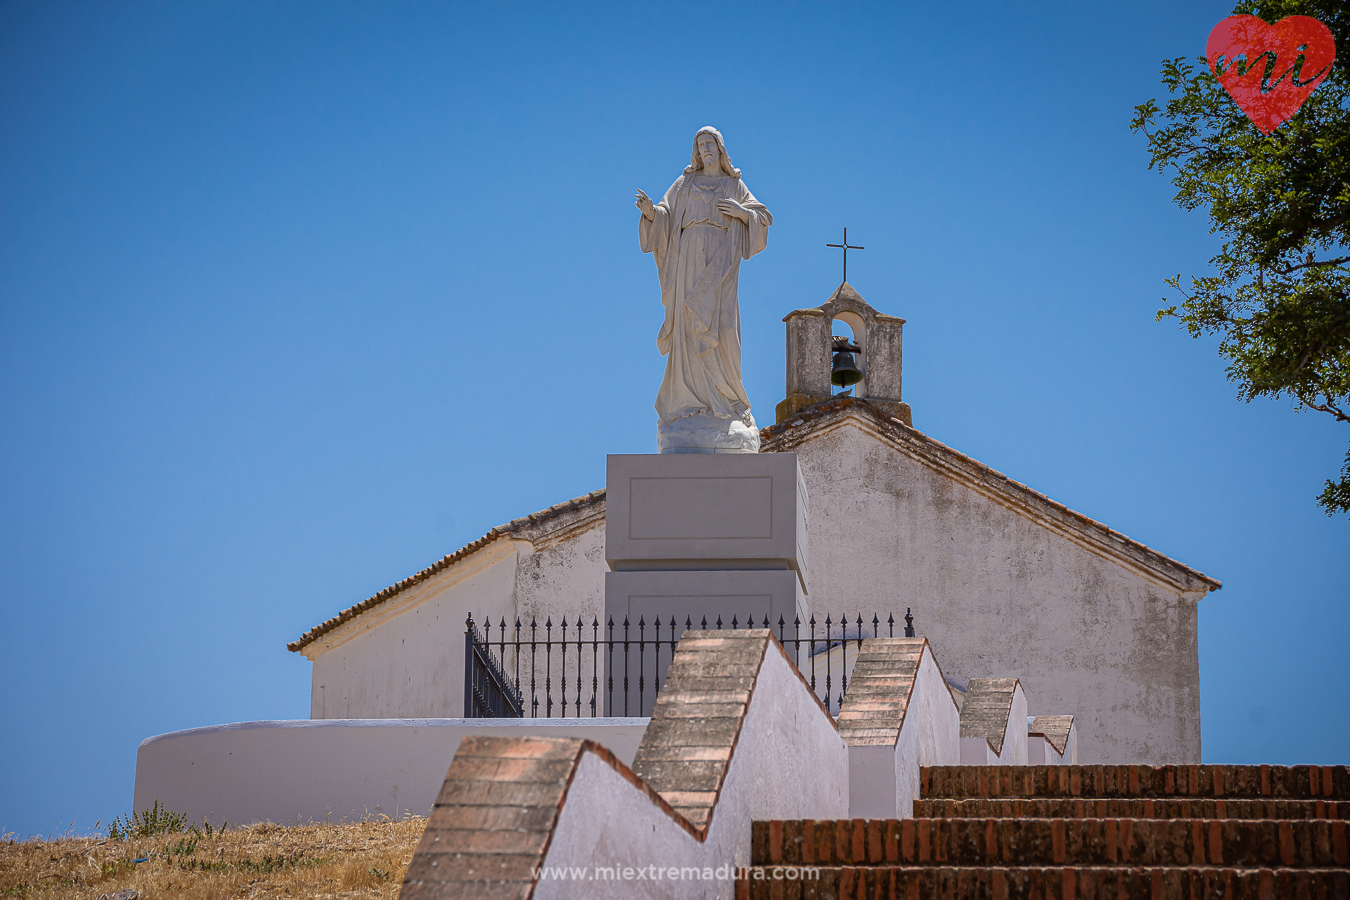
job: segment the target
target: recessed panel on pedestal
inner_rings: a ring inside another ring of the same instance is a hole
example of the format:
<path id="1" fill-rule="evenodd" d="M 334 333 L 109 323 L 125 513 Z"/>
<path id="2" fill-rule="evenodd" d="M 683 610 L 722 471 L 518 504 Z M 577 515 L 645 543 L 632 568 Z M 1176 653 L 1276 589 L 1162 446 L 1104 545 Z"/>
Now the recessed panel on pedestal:
<path id="1" fill-rule="evenodd" d="M 798 572 L 803 588 L 809 591 L 807 530 L 809 502 L 795 454 L 615 455 L 607 457 L 606 558 L 613 570 L 705 568 L 747 569 L 788 568 Z"/>

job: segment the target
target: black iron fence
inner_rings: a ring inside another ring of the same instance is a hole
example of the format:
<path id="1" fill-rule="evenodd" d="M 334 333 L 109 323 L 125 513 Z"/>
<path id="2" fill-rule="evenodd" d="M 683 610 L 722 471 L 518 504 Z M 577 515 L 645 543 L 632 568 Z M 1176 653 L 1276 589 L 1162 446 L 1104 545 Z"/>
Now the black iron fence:
<path id="1" fill-rule="evenodd" d="M 523 716 L 523 700 L 511 679 L 501 670 L 486 641 L 481 638 L 470 614 L 467 623 L 465 654 L 464 718 L 519 718 Z"/>
<path id="2" fill-rule="evenodd" d="M 612 618 L 603 626 L 595 615 L 587 625 L 580 615 L 570 624 L 565 615 L 556 626 L 549 617 L 541 626 L 533 617 L 527 625 L 518 617 L 512 626 L 503 618 L 494 626 L 489 616 L 481 632 L 470 614 L 465 627 L 465 718 L 647 716 L 661 688 L 661 679 L 684 632 L 771 628 L 828 711 L 837 712 L 847 690 L 850 644 L 855 661 L 866 637 L 894 636 L 896 620 L 889 612 L 884 622 L 876 612 L 868 623 L 859 612 L 851 622 L 846 614 L 835 618 L 827 614 L 821 623 L 813 614 L 804 624 L 797 615 L 790 624 L 782 616 L 772 625 L 766 615 L 759 625 L 751 617 L 742 624 L 734 614 L 726 624 L 720 615 L 712 624 L 705 617 L 696 625 L 689 616 L 681 626 L 676 619 L 615 623 Z M 913 616 L 907 608 L 903 635 L 914 637 Z"/>

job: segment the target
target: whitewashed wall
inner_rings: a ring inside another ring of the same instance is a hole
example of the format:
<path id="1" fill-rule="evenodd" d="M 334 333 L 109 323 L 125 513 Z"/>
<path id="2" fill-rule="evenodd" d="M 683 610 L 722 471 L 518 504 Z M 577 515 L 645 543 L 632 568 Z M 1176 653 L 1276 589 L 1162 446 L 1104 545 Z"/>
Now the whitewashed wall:
<path id="1" fill-rule="evenodd" d="M 1043 735 L 1028 735 L 1028 765 L 1077 765 L 1077 727 L 1072 725 L 1065 746 L 1065 752 L 1061 755 Z M 1029 726 L 1034 717 L 1028 719 Z"/>
<path id="2" fill-rule="evenodd" d="M 581 715 L 589 715 L 592 688 L 598 691 L 598 713 L 603 715 L 607 656 L 601 646 L 599 654 L 591 652 L 592 622 L 603 624 L 603 576 L 607 568 L 604 557 L 603 503 L 598 506 L 600 516 L 589 518 L 576 527 L 563 529 L 536 542 L 519 541 L 513 598 L 514 612 L 506 612 L 508 642 L 514 638 L 514 622 L 517 617 L 522 623 L 521 640 L 529 641 L 531 620 L 538 625 L 536 633 L 540 646 L 534 662 L 538 715 L 547 715 L 545 683 L 550 684 L 555 702 L 567 699 L 569 715 L 577 715 L 578 673 L 581 677 Z M 519 685 L 528 702 L 530 697 L 529 653 L 522 653 L 519 667 L 513 650 L 508 644 L 502 662 L 511 678 L 520 672 Z M 546 623 L 554 624 L 551 635 L 555 642 L 564 638 L 563 620 L 569 625 L 564 634 L 570 646 L 564 656 L 555 645 L 552 655 L 545 654 L 541 644 L 549 634 Z M 587 624 L 580 634 L 586 642 L 579 671 L 575 645 L 578 615 Z M 497 641 L 500 630 L 494 626 L 490 636 Z M 602 626 L 598 633 L 602 641 L 607 635 Z M 500 613 L 494 613 L 494 623 L 500 622 Z"/>
<path id="3" fill-rule="evenodd" d="M 657 804 L 603 760 L 591 753 L 584 754 L 573 776 L 543 867 L 546 874 L 538 880 L 532 896 L 537 900 L 562 900 L 566 898 L 613 898 L 623 900 L 719 897 L 717 881 L 666 879 L 612 879 L 596 872 L 650 867 L 702 869 L 711 856 L 710 848 L 696 839 Z M 560 875 L 577 867 L 584 867 L 585 877 L 571 878 Z"/>
<path id="4" fill-rule="evenodd" d="M 466 736 L 488 734 L 587 738 L 608 748 L 627 765 L 633 762 L 647 719 L 496 720 L 429 719 L 256 721 L 194 729 L 148 738 L 138 748 L 133 807 L 146 810 L 158 799 L 162 807 L 187 814 L 189 821 L 240 825 L 264 820 L 287 824 L 429 814 L 460 741 Z"/>
<path id="5" fill-rule="evenodd" d="M 961 684 L 974 677 L 1020 676 L 1033 700 L 1032 714 L 1071 709 L 1087 724 L 1081 752 L 1084 763 L 1199 763 L 1200 725 L 1196 594 L 1184 595 L 1091 551 L 890 447 L 847 421 L 840 427 L 795 446 L 812 501 L 813 610 L 890 610 L 898 603 L 915 608 L 917 630 L 934 643 L 945 673 Z"/>
<path id="6" fill-rule="evenodd" d="M 1074 709 L 1087 732 L 1080 751 L 1083 763 L 1197 763 L 1200 758 L 1197 592 L 1185 593 L 1105 556 L 896 450 L 850 419 L 795 446 L 812 500 L 812 610 L 828 613 L 915 610 L 918 632 L 932 641 L 945 673 L 958 684 L 976 677 L 1020 676 L 1030 695 L 1032 715 Z M 541 540 L 501 539 L 438 575 L 339 627 L 304 650 L 314 662 L 312 714 L 315 718 L 458 716 L 462 709 L 463 623 L 466 615 L 546 620 L 603 617 L 603 503 Z M 591 676 L 604 682 L 604 655 L 596 672 L 588 660 L 582 672 L 586 700 Z"/>
<path id="7" fill-rule="evenodd" d="M 1029 764 L 1029 738 L 1027 726 L 1028 699 L 1019 682 L 1015 687 L 1000 752 L 995 752 L 985 737 L 960 737 L 959 742 L 960 765 L 1011 765 L 1024 766 Z"/>
<path id="8" fill-rule="evenodd" d="M 752 819 L 840 819 L 848 815 L 848 755 L 843 740 L 774 644 L 767 650 L 712 817 L 706 840 L 700 843 L 635 787 L 597 757 L 586 755 L 574 776 L 544 863 L 545 867 L 662 866 L 732 871 L 730 867 L 749 864 Z M 610 881 L 540 880 L 533 895 L 541 900 L 560 898 L 726 898 L 735 896 L 732 879 L 685 879 Z"/>
<path id="9" fill-rule="evenodd" d="M 1000 754 L 1000 764 L 1020 766 L 1028 765 L 1028 747 L 1029 735 L 1025 723 L 1028 718 L 1029 699 L 1020 682 L 1014 690 L 1007 731 Z"/>
<path id="10" fill-rule="evenodd" d="M 529 623 L 533 616 L 541 644 L 548 633 L 544 623 L 553 621 L 552 639 L 562 638 L 561 621 L 574 624 L 579 613 L 589 623 L 603 612 L 603 518 L 593 518 L 534 543 L 521 538 L 500 538 L 421 583 L 408 588 L 317 639 L 302 651 L 313 663 L 311 697 L 312 719 L 456 717 L 464 714 L 463 699 L 465 620 L 470 613 L 480 627 L 491 617 L 493 640 L 501 634 L 496 625 L 505 618 L 511 640 L 517 616 L 526 624 L 521 636 L 530 639 Z M 555 649 L 550 661 L 541 648 L 536 659 L 536 682 L 542 704 L 545 680 L 551 677 L 555 701 L 561 697 L 562 655 Z M 604 653 L 600 654 L 598 672 L 588 651 L 582 666 L 583 714 L 588 713 L 592 678 L 604 684 Z M 577 668 L 575 651 L 569 649 L 567 697 L 575 714 Z M 514 654 L 509 649 L 505 663 L 509 675 L 516 673 Z M 522 668 L 522 690 L 529 690 L 529 665 Z M 569 642 L 577 637 L 575 628 L 567 629 Z"/>
<path id="11" fill-rule="evenodd" d="M 929 645 L 925 644 L 899 734 L 894 746 L 866 744 L 849 746 L 850 784 L 849 817 L 875 819 L 908 818 L 913 816 L 913 802 L 920 794 L 920 766 L 961 765 L 959 712 Z"/>
<path id="12" fill-rule="evenodd" d="M 894 817 L 910 818 L 913 814 L 913 802 L 920 797 L 920 766 L 960 765 L 960 725 L 959 712 L 941 671 L 934 658 L 931 645 L 926 645 L 894 755 L 895 807 Z"/>
<path id="13" fill-rule="evenodd" d="M 960 765 L 999 765 L 999 756 L 993 750 L 985 738 L 963 737 L 960 740 Z"/>
<path id="14" fill-rule="evenodd" d="M 1063 759 L 1049 742 L 1042 735 L 1030 735 L 1028 739 L 1028 765 L 1063 765 Z"/>
<path id="15" fill-rule="evenodd" d="M 472 612 L 477 621 L 483 613 L 514 617 L 517 558 L 526 543 L 501 538 L 425 582 L 413 586 L 319 638 L 303 651 L 312 659 L 311 718 L 318 719 L 403 718 L 450 718 L 463 716 L 465 619 Z"/>
<path id="16" fill-rule="evenodd" d="M 534 545 L 531 552 L 521 554 L 518 561 L 516 583 L 518 615 L 525 621 L 533 615 L 541 624 L 551 616 L 555 624 L 565 615 L 571 622 L 579 612 L 588 624 L 597 617 L 603 627 L 605 555 L 603 517 L 588 522 L 583 528 L 570 530 Z"/>

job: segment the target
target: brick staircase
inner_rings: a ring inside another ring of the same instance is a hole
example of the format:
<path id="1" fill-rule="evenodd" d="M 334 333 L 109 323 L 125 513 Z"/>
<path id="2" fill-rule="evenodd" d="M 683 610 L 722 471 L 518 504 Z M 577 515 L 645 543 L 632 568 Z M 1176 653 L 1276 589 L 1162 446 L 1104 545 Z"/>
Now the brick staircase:
<path id="1" fill-rule="evenodd" d="M 1318 898 L 1350 900 L 1350 768 L 1343 766 L 972 766 L 923 768 L 914 820 L 754 821 L 750 867 L 737 882 L 737 898 L 989 898 L 993 899 L 1148 898 L 1155 900 Z M 820 877 L 788 879 L 780 867 L 818 867 Z"/>

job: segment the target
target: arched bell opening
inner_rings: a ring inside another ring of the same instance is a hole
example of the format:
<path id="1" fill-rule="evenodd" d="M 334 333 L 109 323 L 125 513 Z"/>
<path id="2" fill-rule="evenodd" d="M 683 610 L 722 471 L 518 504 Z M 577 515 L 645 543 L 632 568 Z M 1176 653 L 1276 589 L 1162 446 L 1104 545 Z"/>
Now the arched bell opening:
<path id="1" fill-rule="evenodd" d="M 835 396 L 848 395 L 859 397 L 867 397 L 866 372 L 866 322 L 860 315 L 850 311 L 844 311 L 835 316 L 831 323 L 830 370 L 831 394 Z"/>
<path id="2" fill-rule="evenodd" d="M 853 397 L 865 399 L 872 408 L 912 428 L 912 419 L 908 404 L 901 401 L 902 328 L 905 319 L 877 312 L 846 282 L 819 308 L 792 311 L 784 319 L 787 329 L 785 398 L 775 407 L 776 425 L 791 422 L 798 413 L 848 391 Z M 851 353 L 852 363 L 861 374 L 861 379 L 849 387 L 835 383 L 836 359 L 834 337 L 848 340 L 858 350 Z"/>

